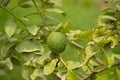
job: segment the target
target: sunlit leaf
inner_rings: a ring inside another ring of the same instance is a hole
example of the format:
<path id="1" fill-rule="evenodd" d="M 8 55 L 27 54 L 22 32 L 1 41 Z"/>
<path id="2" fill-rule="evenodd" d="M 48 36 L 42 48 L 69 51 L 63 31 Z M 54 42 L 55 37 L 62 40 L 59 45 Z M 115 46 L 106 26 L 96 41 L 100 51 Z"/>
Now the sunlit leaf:
<path id="1" fill-rule="evenodd" d="M 26 18 L 21 18 L 19 19 L 26 21 L 30 21 Z"/>
<path id="2" fill-rule="evenodd" d="M 64 16 L 66 16 L 66 13 L 63 11 L 57 8 L 54 8 L 50 9 L 45 9 L 49 12 L 52 12 L 62 14 Z"/>
<path id="3" fill-rule="evenodd" d="M 107 26 L 108 23 L 110 26 L 111 22 L 112 21 L 116 21 L 117 19 L 115 17 L 107 15 L 103 15 L 99 16 L 98 22 L 98 26 Z"/>
<path id="4" fill-rule="evenodd" d="M 40 45 L 35 43 L 31 41 L 29 41 L 25 40 L 27 41 L 23 41 L 17 44 L 16 49 L 18 52 L 29 52 L 40 51 Z"/>
<path id="5" fill-rule="evenodd" d="M 115 17 L 106 15 L 102 15 L 101 17 L 100 15 L 100 19 L 105 19 L 105 18 L 116 21 L 117 19 Z"/>
<path id="6" fill-rule="evenodd" d="M 17 25 L 16 24 L 13 20 L 8 20 L 5 25 L 5 31 L 8 36 L 11 37 L 14 35 Z"/>
<path id="7" fill-rule="evenodd" d="M 100 43 L 105 44 L 109 42 L 110 41 L 106 40 L 104 41 L 105 36 L 102 36 L 94 38 L 94 41 L 97 43 L 102 44 Z"/>
<path id="8" fill-rule="evenodd" d="M 32 35 L 36 35 L 39 29 L 39 27 L 35 25 L 30 25 L 32 26 L 28 26 L 27 29 Z"/>
<path id="9" fill-rule="evenodd" d="M 68 80 L 79 80 L 76 74 L 75 74 L 70 70 L 68 68 L 67 73 L 67 77 L 66 75 L 67 79 Z"/>
<path id="10" fill-rule="evenodd" d="M 62 32 L 69 32 L 71 28 L 71 26 L 70 22 L 65 22 L 64 24 L 63 22 Z"/>
<path id="11" fill-rule="evenodd" d="M 38 58 L 37 58 L 35 62 L 40 65 L 43 65 L 51 61 L 50 54 L 48 53 L 46 53 L 44 54 Z"/>
<path id="12" fill-rule="evenodd" d="M 80 68 L 82 66 L 79 62 L 71 61 L 66 62 L 68 63 L 67 68 L 71 70 L 73 69 Z"/>
<path id="13" fill-rule="evenodd" d="M 63 23 L 59 23 L 55 28 L 53 31 L 61 31 L 62 27 L 63 27 Z"/>
<path id="14" fill-rule="evenodd" d="M 117 45 L 119 44 L 119 36 L 117 35 L 113 36 L 109 36 L 108 39 L 109 40 L 112 42 L 111 48 L 113 48 Z"/>
<path id="15" fill-rule="evenodd" d="M 113 54 L 111 50 L 109 49 L 105 49 L 105 53 L 107 58 L 108 66 L 109 67 L 111 67 L 113 64 L 115 60 L 113 55 L 111 54 Z"/>
<path id="16" fill-rule="evenodd" d="M 39 77 L 43 79 L 45 79 L 45 77 L 43 73 L 40 69 L 35 69 L 31 75 L 30 74 L 30 78 L 33 80 L 36 80 L 37 77 Z"/>
<path id="17" fill-rule="evenodd" d="M 6 60 L 0 62 L 4 64 L 11 70 L 13 69 L 13 65 L 10 59 L 11 58 L 7 58 Z"/>
<path id="18" fill-rule="evenodd" d="M 92 37 L 92 31 L 87 31 L 75 30 L 70 30 L 70 33 L 67 33 L 69 39 L 71 40 L 75 40 L 80 38 L 84 38 L 91 39 Z"/>
<path id="19" fill-rule="evenodd" d="M 25 67 L 22 72 L 22 77 L 26 80 L 30 80 L 30 74 L 32 74 L 33 70 L 33 69 L 29 67 Z"/>
<path id="20" fill-rule="evenodd" d="M 51 62 L 45 65 L 43 70 L 45 75 L 47 75 L 51 74 L 54 70 L 56 66 L 56 64 L 58 60 L 59 59 L 53 59 Z"/>
<path id="21" fill-rule="evenodd" d="M 120 54 L 112 54 L 115 58 L 120 59 Z"/>
<path id="22" fill-rule="evenodd" d="M 93 49 L 89 44 L 87 47 L 86 45 L 85 52 L 87 55 L 91 55 L 93 53 Z"/>
<path id="23" fill-rule="evenodd" d="M 57 6 L 61 7 L 62 5 L 62 0 L 49 0 L 49 2 L 54 3 L 55 6 Z"/>

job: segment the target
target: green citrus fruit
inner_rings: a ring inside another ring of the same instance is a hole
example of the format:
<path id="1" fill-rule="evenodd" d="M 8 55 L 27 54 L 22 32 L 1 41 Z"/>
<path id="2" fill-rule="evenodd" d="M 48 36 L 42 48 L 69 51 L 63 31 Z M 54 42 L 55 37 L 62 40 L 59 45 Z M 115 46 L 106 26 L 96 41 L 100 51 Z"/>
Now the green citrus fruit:
<path id="1" fill-rule="evenodd" d="M 60 32 L 53 32 L 48 36 L 47 41 L 48 46 L 53 53 L 62 53 L 64 50 L 66 46 L 66 39 L 65 34 L 64 34 Z"/>

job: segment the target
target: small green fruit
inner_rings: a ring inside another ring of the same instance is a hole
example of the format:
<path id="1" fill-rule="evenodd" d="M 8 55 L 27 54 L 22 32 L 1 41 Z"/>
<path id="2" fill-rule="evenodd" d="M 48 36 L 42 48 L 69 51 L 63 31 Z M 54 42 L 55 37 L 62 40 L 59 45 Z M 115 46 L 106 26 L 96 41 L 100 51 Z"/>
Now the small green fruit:
<path id="1" fill-rule="evenodd" d="M 64 34 L 60 32 L 53 32 L 48 36 L 47 41 L 48 46 L 52 52 L 56 54 L 57 53 L 61 53 L 65 50 L 66 44 L 66 39 L 65 34 Z"/>

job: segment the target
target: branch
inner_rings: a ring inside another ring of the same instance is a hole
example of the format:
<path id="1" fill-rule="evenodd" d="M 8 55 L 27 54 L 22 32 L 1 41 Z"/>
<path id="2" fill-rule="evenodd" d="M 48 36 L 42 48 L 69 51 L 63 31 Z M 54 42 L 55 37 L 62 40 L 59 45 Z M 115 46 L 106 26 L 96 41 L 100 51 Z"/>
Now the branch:
<path id="1" fill-rule="evenodd" d="M 103 67 L 103 68 L 95 72 L 93 72 L 86 77 L 85 77 L 82 79 L 79 80 L 86 80 L 98 74 L 99 73 L 100 73 L 108 69 L 110 69 L 106 67 Z M 115 62 L 114 62 L 112 66 L 110 68 L 117 66 L 120 65 L 120 60 L 119 60 Z"/>
<path id="2" fill-rule="evenodd" d="M 75 47 L 79 49 L 83 49 L 85 48 L 81 45 L 73 41 L 67 40 L 68 42 L 69 43 Z"/>
<path id="3" fill-rule="evenodd" d="M 35 1 L 36 0 L 32 0 L 33 3 L 37 11 L 40 15 L 41 19 L 42 19 L 44 24 L 47 25 L 46 21 L 44 17 L 40 12 L 38 7 Z"/>
<path id="4" fill-rule="evenodd" d="M 106 64 L 101 60 L 94 55 L 93 58 L 96 62 L 102 66 L 106 66 Z"/>
<path id="5" fill-rule="evenodd" d="M 27 25 L 24 23 L 11 12 L 9 11 L 1 5 L 0 6 L 1 10 L 2 9 L 12 16 L 25 26 Z"/>

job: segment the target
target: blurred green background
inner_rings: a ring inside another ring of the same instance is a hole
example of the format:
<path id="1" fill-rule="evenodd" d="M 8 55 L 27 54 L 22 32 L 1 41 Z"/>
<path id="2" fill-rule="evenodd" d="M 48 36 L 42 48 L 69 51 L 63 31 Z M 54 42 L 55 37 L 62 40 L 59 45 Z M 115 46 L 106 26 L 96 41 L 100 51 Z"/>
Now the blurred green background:
<path id="1" fill-rule="evenodd" d="M 68 16 L 64 17 L 63 16 L 59 14 L 55 14 L 49 13 L 48 15 L 52 16 L 59 20 L 59 22 L 64 21 L 70 21 L 72 25 L 72 29 L 89 30 L 93 28 L 95 23 L 96 23 L 98 15 L 99 15 L 103 8 L 104 9 L 105 7 L 104 0 L 61 0 L 63 1 L 63 5 L 62 10 L 64 10 Z M 10 71 L 6 69 L 7 73 L 7 76 L 0 76 L 0 80 L 23 80 L 23 78 L 21 76 L 21 67 L 14 67 L 16 68 L 12 71 Z M 63 57 L 65 61 L 70 60 L 80 60 L 78 59 L 77 50 L 75 49 L 72 48 L 74 47 L 67 46 L 67 47 L 64 53 L 63 52 Z M 4 32 L 4 25 L 6 21 L 10 16 L 5 12 L 1 9 L 0 10 L 0 31 L 3 32 Z M 16 14 L 16 16 L 20 17 L 24 16 L 24 15 L 35 11 L 35 9 L 34 8 L 30 9 L 32 8 L 28 9 L 18 8 L 12 12 L 15 14 Z M 32 16 L 28 18 L 31 18 L 31 20 L 29 24 L 39 24 L 40 20 L 39 22 L 40 18 L 37 16 Z M 18 1 L 20 0 L 11 0 L 10 4 L 7 7 L 7 9 L 10 9 L 12 6 L 13 5 Z M 0 74 L 5 74 L 1 72 L 3 71 L 0 70 Z M 18 27 L 22 27 L 22 26 L 20 23 Z M 69 54 L 71 55 L 68 55 Z"/>

